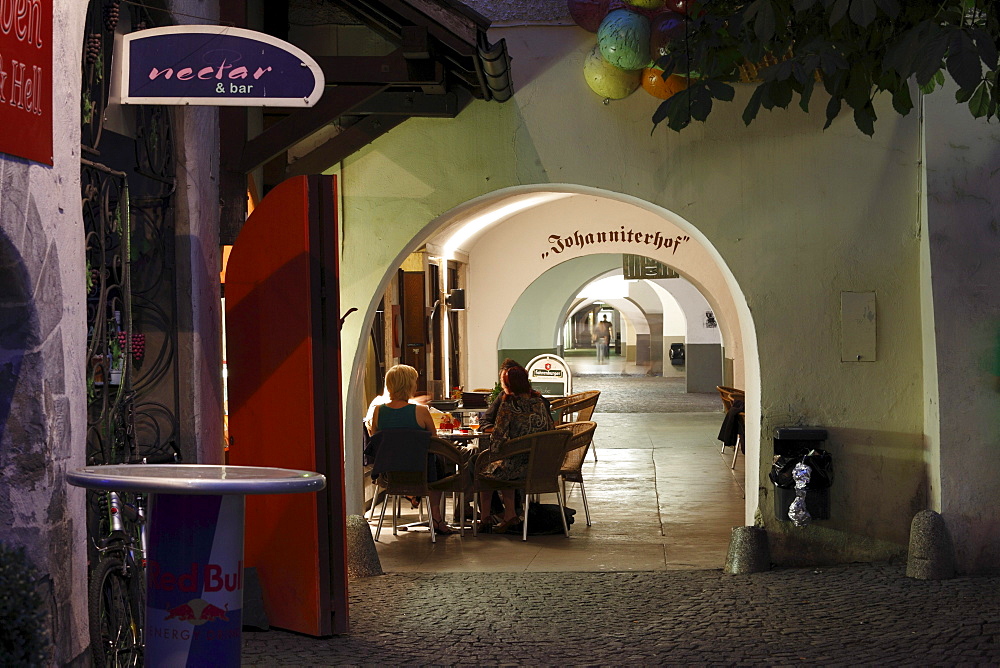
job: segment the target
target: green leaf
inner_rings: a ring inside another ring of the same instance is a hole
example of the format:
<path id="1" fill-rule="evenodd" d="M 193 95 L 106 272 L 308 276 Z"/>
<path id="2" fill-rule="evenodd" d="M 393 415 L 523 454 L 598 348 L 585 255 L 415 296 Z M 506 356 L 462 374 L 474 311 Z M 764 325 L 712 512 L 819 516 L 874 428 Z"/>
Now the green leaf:
<path id="1" fill-rule="evenodd" d="M 915 59 L 914 67 L 918 84 L 923 85 L 929 82 L 941 69 L 943 60 L 948 44 L 948 35 L 944 28 L 937 26 L 930 28 L 931 35 L 929 40 L 922 45 Z"/>
<path id="2" fill-rule="evenodd" d="M 975 93 L 975 89 L 967 88 L 960 88 L 956 91 L 955 98 L 957 103 L 962 104 L 968 102 L 971 98 L 974 93 Z"/>
<path id="3" fill-rule="evenodd" d="M 849 8 L 849 0 L 834 0 L 829 19 L 829 26 L 832 27 L 843 19 Z"/>
<path id="4" fill-rule="evenodd" d="M 982 69 L 979 54 L 974 45 L 972 38 L 964 30 L 957 30 L 952 34 L 948 51 L 947 64 L 948 71 L 961 88 L 974 88 L 982 81 Z"/>
<path id="5" fill-rule="evenodd" d="M 901 81 L 893 91 L 892 101 L 894 109 L 901 115 L 906 116 L 913 107 L 908 85 L 906 81 Z"/>
<path id="6" fill-rule="evenodd" d="M 895 20 L 898 16 L 900 12 L 900 4 L 895 0 L 875 0 L 878 6 L 890 19 Z"/>
<path id="7" fill-rule="evenodd" d="M 852 0 L 849 13 L 852 22 L 863 28 L 867 28 L 874 20 L 876 16 L 876 6 L 874 0 Z"/>
<path id="8" fill-rule="evenodd" d="M 690 113 L 691 119 L 704 122 L 711 112 L 713 105 L 712 97 L 707 87 L 697 86 L 692 94 L 692 99 Z"/>
<path id="9" fill-rule="evenodd" d="M 775 33 L 776 21 L 774 8 L 769 1 L 763 0 L 757 13 L 754 24 L 755 33 L 758 39 L 763 42 L 769 41 L 773 38 Z"/>
<path id="10" fill-rule="evenodd" d="M 796 12 L 801 12 L 809 9 L 813 7 L 817 0 L 793 0 L 793 7 Z"/>
<path id="11" fill-rule="evenodd" d="M 872 83 L 868 77 L 869 73 L 863 62 L 859 61 L 852 66 L 844 92 L 844 100 L 855 110 L 861 108 L 870 103 Z"/>
<path id="12" fill-rule="evenodd" d="M 753 93 L 744 110 L 742 116 L 745 125 L 749 126 L 751 122 L 755 119 L 759 111 L 761 104 L 761 99 L 763 91 L 760 85 L 758 86 Z"/>
<path id="13" fill-rule="evenodd" d="M 970 111 L 975 118 L 980 118 L 988 114 L 990 105 L 990 97 L 986 82 L 982 82 L 976 89 L 969 102 L 969 107 Z"/>
<path id="14" fill-rule="evenodd" d="M 995 70 L 998 65 L 998 49 L 993 37 L 987 32 L 979 26 L 972 26 L 970 29 L 971 34 L 974 39 L 979 51 L 979 56 L 989 70 Z"/>
<path id="15" fill-rule="evenodd" d="M 808 108 L 812 93 L 814 89 L 815 81 L 815 77 L 810 77 L 807 81 L 803 83 L 802 89 L 800 96 L 799 106 L 804 112 L 808 113 L 809 109 Z"/>
<path id="16" fill-rule="evenodd" d="M 874 135 L 874 122 L 876 118 L 873 106 L 870 104 L 858 109 L 854 109 L 854 118 L 856 126 L 865 134 L 870 137 Z"/>
<path id="17" fill-rule="evenodd" d="M 823 129 L 829 128 L 835 118 L 839 115 L 841 108 L 841 98 L 837 97 L 831 97 L 826 109 L 826 116 L 827 120 Z"/>
<path id="18" fill-rule="evenodd" d="M 907 78 L 915 72 L 914 63 L 921 48 L 924 26 L 921 25 L 903 32 L 895 41 L 890 44 L 883 59 L 883 71 L 893 71 L 903 78 Z"/>
<path id="19" fill-rule="evenodd" d="M 820 55 L 821 69 L 823 72 L 824 76 L 833 76 L 839 70 L 846 70 L 850 67 L 848 61 L 839 54 L 833 51 L 825 51 Z"/>
<path id="20" fill-rule="evenodd" d="M 773 105 L 785 109 L 791 101 L 793 93 L 789 80 L 772 82 L 770 89 L 770 95 Z"/>
<path id="21" fill-rule="evenodd" d="M 690 96 L 692 88 L 690 87 L 673 95 L 659 105 L 653 115 L 654 128 L 661 122 L 666 120 L 669 128 L 678 132 L 690 124 Z"/>
<path id="22" fill-rule="evenodd" d="M 711 80 L 706 80 L 705 83 L 709 91 L 713 97 L 722 101 L 733 101 L 735 92 L 733 86 L 719 81 Z"/>

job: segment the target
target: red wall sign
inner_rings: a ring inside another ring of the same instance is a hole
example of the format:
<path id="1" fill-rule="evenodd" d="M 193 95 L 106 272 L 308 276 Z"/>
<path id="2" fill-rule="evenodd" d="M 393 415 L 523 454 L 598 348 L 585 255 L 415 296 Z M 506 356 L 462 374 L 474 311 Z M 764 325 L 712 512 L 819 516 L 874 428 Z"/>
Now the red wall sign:
<path id="1" fill-rule="evenodd" d="M 42 163 L 52 165 L 52 0 L 0 0 L 0 152 Z"/>

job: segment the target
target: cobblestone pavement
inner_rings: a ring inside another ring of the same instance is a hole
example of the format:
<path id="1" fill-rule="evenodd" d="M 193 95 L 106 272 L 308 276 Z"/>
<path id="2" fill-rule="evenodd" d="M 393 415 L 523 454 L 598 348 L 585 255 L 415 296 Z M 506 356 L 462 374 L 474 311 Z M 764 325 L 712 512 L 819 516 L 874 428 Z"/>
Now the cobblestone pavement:
<path id="1" fill-rule="evenodd" d="M 596 411 L 604 413 L 667 413 L 722 412 L 722 404 L 718 392 L 706 393 L 686 393 L 686 382 L 683 378 L 596 375 L 574 376 L 573 391 L 577 392 L 596 389 L 602 391 Z"/>
<path id="2" fill-rule="evenodd" d="M 717 570 L 614 573 L 407 573 L 352 580 L 350 588 L 352 630 L 348 635 L 317 639 L 277 630 L 244 633 L 243 664 L 277 666 L 516 665 L 546 666 L 781 665 L 1000 665 L 1000 577 L 923 581 L 906 578 L 904 565 L 860 564 L 820 569 L 776 569 L 765 573 L 731 576 Z"/>

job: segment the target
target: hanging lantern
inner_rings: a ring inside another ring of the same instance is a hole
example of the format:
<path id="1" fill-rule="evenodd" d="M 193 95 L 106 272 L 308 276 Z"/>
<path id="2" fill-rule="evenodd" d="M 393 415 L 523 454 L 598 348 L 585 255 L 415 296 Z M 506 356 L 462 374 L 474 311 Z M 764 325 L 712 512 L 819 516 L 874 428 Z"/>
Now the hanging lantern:
<path id="1" fill-rule="evenodd" d="M 650 30 L 648 18 L 626 10 L 616 10 L 609 13 L 602 22 L 598 31 L 598 45 L 602 54 L 607 62 L 624 70 L 638 70 L 650 64 L 649 51 Z"/>
<path id="2" fill-rule="evenodd" d="M 599 46 L 595 46 L 586 59 L 584 65 L 584 75 L 589 86 L 595 93 L 606 99 L 624 99 L 639 87 L 641 74 L 639 70 L 626 71 L 612 65 L 603 58 Z"/>
<path id="3" fill-rule="evenodd" d="M 650 34 L 650 55 L 654 62 L 666 54 L 670 43 L 684 38 L 686 28 L 684 15 L 670 11 L 660 13 L 651 21 Z"/>
<path id="4" fill-rule="evenodd" d="M 642 73 L 641 84 L 644 90 L 652 96 L 662 99 L 666 99 L 688 87 L 691 80 L 687 77 L 679 75 L 671 75 L 664 80 L 662 69 L 655 67 L 644 68 Z"/>
<path id="5" fill-rule="evenodd" d="M 608 12 L 610 0 L 567 0 L 568 10 L 575 23 L 582 28 L 590 32 L 596 33 L 599 27 L 601 22 Z"/>

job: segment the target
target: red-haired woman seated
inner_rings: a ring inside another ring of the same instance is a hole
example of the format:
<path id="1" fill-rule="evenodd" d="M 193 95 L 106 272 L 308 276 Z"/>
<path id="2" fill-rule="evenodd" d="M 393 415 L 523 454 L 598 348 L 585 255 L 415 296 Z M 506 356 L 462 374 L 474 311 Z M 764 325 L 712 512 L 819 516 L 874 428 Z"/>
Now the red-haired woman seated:
<path id="1" fill-rule="evenodd" d="M 547 403 L 540 393 L 531 388 L 527 372 L 523 367 L 514 366 L 504 370 L 500 377 L 503 394 L 490 440 L 490 450 L 496 452 L 510 439 L 534 433 L 553 429 L 554 425 Z M 492 463 L 482 474 L 499 480 L 519 480 L 525 477 L 529 454 L 523 453 Z M 502 533 L 519 521 L 515 508 L 514 490 L 500 490 L 504 509 L 502 521 L 493 528 L 495 532 Z M 492 492 L 480 492 L 481 521 L 484 525 L 489 521 Z"/>

